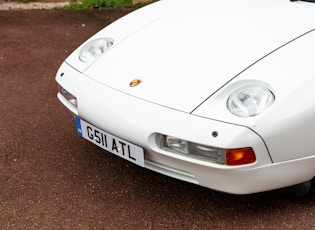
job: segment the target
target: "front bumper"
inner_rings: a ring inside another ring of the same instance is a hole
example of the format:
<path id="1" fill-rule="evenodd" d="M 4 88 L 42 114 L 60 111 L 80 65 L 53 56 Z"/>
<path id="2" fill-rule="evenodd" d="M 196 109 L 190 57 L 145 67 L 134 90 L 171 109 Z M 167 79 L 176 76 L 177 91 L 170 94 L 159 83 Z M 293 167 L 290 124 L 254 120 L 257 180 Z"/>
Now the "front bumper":
<path id="1" fill-rule="evenodd" d="M 305 176 L 303 170 L 292 178 L 290 168 L 299 164 L 314 163 L 315 159 L 301 159 L 297 161 L 286 162 L 279 164 L 273 164 L 269 155 L 266 145 L 260 136 L 246 127 L 204 118 L 167 108 L 123 93 L 90 79 L 64 63 L 58 71 L 56 79 L 59 84 L 78 99 L 78 109 L 69 106 L 59 93 L 58 97 L 62 103 L 75 114 L 99 128 L 144 148 L 144 167 L 172 177 L 224 192 L 238 194 L 247 194 L 270 190 L 304 182 Z M 164 151 L 155 144 L 155 137 L 157 133 L 173 136 L 189 141 L 220 148 L 233 148 L 252 147 L 256 155 L 257 161 L 252 164 L 241 166 L 226 166 L 187 156 Z M 215 131 L 219 134 L 215 137 L 211 135 Z"/>

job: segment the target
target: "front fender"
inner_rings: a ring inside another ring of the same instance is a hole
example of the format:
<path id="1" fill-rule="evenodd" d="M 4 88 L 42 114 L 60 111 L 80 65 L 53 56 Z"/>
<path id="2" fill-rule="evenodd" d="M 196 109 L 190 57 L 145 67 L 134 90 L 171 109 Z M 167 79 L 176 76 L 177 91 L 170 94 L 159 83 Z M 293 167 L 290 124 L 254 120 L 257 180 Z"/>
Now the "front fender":
<path id="1" fill-rule="evenodd" d="M 315 47 L 315 31 L 313 30 L 291 42 L 267 56 L 246 70 L 202 104 L 194 113 L 196 115 L 224 121 L 245 126 L 253 130 L 261 136 L 265 142 L 271 155 L 273 162 L 280 162 L 314 155 L 315 144 L 314 140 L 315 132 Z M 263 113 L 255 117 L 245 118 L 238 117 L 230 113 L 226 107 L 226 103 L 230 94 L 238 87 L 249 82 L 259 82 L 259 84 L 264 84 L 274 92 L 276 98 L 274 104 L 267 110 Z"/>

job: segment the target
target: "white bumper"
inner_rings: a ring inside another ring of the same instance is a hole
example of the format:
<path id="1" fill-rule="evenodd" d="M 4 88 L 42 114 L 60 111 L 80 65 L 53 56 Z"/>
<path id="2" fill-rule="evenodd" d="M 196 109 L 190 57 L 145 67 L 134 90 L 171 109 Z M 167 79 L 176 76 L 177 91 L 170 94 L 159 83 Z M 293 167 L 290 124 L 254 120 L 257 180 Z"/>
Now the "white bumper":
<path id="1" fill-rule="evenodd" d="M 196 116 L 154 104 L 107 87 L 83 75 L 65 63 L 58 70 L 56 79 L 59 84 L 78 99 L 78 108 L 77 115 L 97 127 L 144 148 L 145 152 L 145 167 L 166 175 L 213 189 L 234 194 L 246 194 L 264 191 L 288 186 L 309 180 L 314 175 L 305 170 L 315 163 L 315 158 L 305 158 L 293 161 L 273 164 L 271 160 L 266 146 L 262 138 L 247 127 L 231 124 Z M 226 166 L 162 150 L 155 145 L 155 133 L 159 133 L 210 146 L 221 148 L 233 148 L 252 147 L 256 155 L 257 161 L 253 164 L 242 166 Z M 62 95 L 57 95 L 62 103 L 69 108 L 66 100 L 62 100 Z M 211 136 L 214 131 L 218 133 L 217 137 Z M 295 170 L 297 166 L 301 167 L 299 171 Z"/>

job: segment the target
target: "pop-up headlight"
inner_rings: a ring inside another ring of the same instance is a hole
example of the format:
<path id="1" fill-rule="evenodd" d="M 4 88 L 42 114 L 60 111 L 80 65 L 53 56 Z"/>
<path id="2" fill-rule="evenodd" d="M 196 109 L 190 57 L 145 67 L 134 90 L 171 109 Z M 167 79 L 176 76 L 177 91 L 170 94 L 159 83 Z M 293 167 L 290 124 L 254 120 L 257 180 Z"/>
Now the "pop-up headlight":
<path id="1" fill-rule="evenodd" d="M 100 38 L 91 41 L 84 45 L 80 53 L 79 59 L 83 62 L 89 63 L 92 62 L 101 55 L 113 45 L 114 41 L 113 39 L 109 38 Z"/>
<path id="2" fill-rule="evenodd" d="M 231 94 L 227 102 L 227 107 L 231 113 L 237 116 L 242 117 L 248 117 L 255 116 L 263 112 L 274 102 L 275 98 L 273 93 L 267 88 L 262 86 L 256 85 L 249 85 L 251 86 L 246 86 L 238 89 Z"/>

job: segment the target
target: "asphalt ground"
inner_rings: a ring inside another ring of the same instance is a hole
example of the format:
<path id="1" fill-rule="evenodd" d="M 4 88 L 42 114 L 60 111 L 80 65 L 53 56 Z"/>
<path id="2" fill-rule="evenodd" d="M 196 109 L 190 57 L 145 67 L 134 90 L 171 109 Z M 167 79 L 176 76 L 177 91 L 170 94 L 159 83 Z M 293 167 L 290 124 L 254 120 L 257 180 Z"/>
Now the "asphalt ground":
<path id="1" fill-rule="evenodd" d="M 57 69 L 66 57 L 81 43 L 112 21 L 133 10 L 128 7 L 116 10 L 87 10 L 81 11 L 59 10 L 34 10 L 0 11 L 0 180 L 0 229 L 7 229 L 315 229 L 315 197 L 313 193 L 303 198 L 295 198 L 286 194 L 269 194 L 250 196 L 235 196 L 214 191 L 164 176 L 139 167 L 102 150 L 76 135 L 74 121 L 71 115 L 56 98 L 57 85 L 54 79 Z"/>

